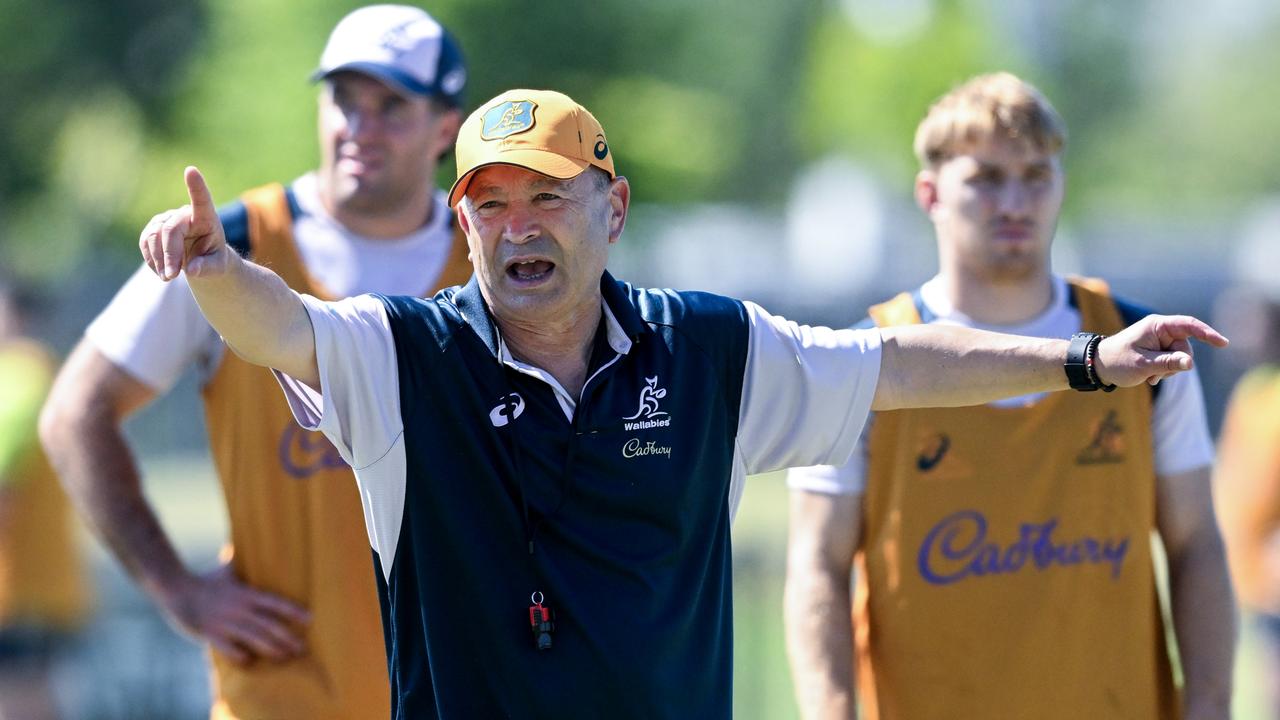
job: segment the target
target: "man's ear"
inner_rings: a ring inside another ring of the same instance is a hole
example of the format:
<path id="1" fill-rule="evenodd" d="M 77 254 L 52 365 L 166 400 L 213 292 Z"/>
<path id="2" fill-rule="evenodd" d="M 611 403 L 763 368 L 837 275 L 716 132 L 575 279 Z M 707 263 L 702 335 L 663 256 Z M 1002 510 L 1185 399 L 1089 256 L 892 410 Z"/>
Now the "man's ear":
<path id="1" fill-rule="evenodd" d="M 609 227 L 609 243 L 617 243 L 624 228 L 629 208 L 630 192 L 629 183 L 624 176 L 618 176 L 612 180 L 608 189 L 610 206 Z"/>
<path id="2" fill-rule="evenodd" d="M 457 205 L 454 209 L 459 228 L 460 228 L 467 240 L 468 250 L 468 260 L 474 264 L 475 260 L 474 255 L 475 246 L 472 240 L 473 236 L 471 225 L 464 207 L 468 202 L 465 196 Z"/>
<path id="3" fill-rule="evenodd" d="M 470 222 L 464 210 L 465 199 L 458 202 L 454 209 L 458 224 L 464 234 L 469 237 L 471 233 Z"/>
<path id="4" fill-rule="evenodd" d="M 914 194 L 917 205 L 925 214 L 931 218 L 934 209 L 938 201 L 937 172 L 931 169 L 923 169 L 916 175 L 914 187 Z"/>
<path id="5" fill-rule="evenodd" d="M 436 127 L 436 149 L 435 156 L 439 157 L 449 152 L 455 145 L 463 118 L 461 112 L 455 108 L 441 114 Z"/>

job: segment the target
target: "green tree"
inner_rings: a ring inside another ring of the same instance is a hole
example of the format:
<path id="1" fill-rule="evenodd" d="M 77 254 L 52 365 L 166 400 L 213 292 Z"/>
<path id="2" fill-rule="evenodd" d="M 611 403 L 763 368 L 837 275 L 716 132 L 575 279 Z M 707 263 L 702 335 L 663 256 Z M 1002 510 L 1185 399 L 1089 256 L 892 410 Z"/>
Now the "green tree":
<path id="1" fill-rule="evenodd" d="M 199 44 L 205 13 L 196 0 L 119 0 L 109 3 L 87 3 L 74 0 L 0 0 L 0 149 L 0 249 L 7 264 L 27 274 L 48 271 L 66 244 L 63 238 L 89 235 L 104 212 L 109 215 L 120 200 L 120 180 L 111 174 L 126 171 L 137 138 L 142 132 L 163 129 L 169 115 L 168 94 L 181 80 L 191 50 Z"/>
<path id="2" fill-rule="evenodd" d="M 999 46 L 983 12 L 972 4 L 954 0 L 925 3 L 926 17 L 913 31 L 881 39 L 857 24 L 840 5 L 831 5 L 810 40 L 803 98 L 798 126 L 801 147 L 807 160 L 838 151 L 860 158 L 900 184 L 909 181 L 917 166 L 911 151 L 915 128 L 931 103 L 951 87 L 976 74 L 1021 65 L 1009 50 Z"/>

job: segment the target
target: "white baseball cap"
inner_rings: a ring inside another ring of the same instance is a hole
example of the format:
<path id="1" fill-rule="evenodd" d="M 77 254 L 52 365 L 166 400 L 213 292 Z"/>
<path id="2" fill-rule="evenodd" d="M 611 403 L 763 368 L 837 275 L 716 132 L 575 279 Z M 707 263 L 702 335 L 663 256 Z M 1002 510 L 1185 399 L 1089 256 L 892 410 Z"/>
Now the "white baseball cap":
<path id="1" fill-rule="evenodd" d="M 421 8 L 402 5 L 373 5 L 360 8 L 346 15 L 335 27 L 322 54 L 319 66 L 312 76 L 314 82 L 339 72 L 352 71 L 370 75 L 402 93 L 437 97 L 454 106 L 460 106 L 466 82 L 466 70 L 459 47 L 447 30 Z"/>

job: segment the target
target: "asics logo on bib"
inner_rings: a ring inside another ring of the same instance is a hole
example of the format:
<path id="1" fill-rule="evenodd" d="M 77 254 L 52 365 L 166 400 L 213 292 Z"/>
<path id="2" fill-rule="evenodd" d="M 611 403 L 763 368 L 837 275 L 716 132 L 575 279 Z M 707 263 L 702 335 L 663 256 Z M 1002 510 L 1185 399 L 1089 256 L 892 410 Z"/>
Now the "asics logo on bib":
<path id="1" fill-rule="evenodd" d="M 667 395 L 666 389 L 657 387 L 658 376 L 645 379 L 646 385 L 641 390 L 638 410 L 631 416 L 623 418 L 624 422 L 624 429 L 629 431 L 669 426 L 671 421 L 667 412 L 659 410 L 659 401 Z"/>
<path id="2" fill-rule="evenodd" d="M 918 455 L 916 461 L 917 468 L 922 472 L 928 472 L 938 465 L 946 454 L 950 447 L 950 437 L 940 433 L 930 439 L 926 446 Z"/>
<path id="3" fill-rule="evenodd" d="M 284 429 L 278 444 L 278 454 L 281 465 L 287 474 L 298 479 L 304 479 L 314 474 L 328 469 L 345 468 L 346 464 L 336 449 L 321 433 L 305 430 L 291 420 Z"/>
<path id="4" fill-rule="evenodd" d="M 918 569 L 922 577 L 931 584 L 944 585 L 988 575 L 1014 574 L 1025 570 L 1045 571 L 1077 565 L 1109 565 L 1113 581 L 1119 577 L 1129 544 L 1129 538 L 1098 538 L 1086 536 L 1071 540 L 1060 541 L 1053 536 L 1058 527 L 1058 518 L 1052 518 L 1042 523 L 1021 523 L 1017 540 L 1003 546 L 987 538 L 987 518 L 977 510 L 963 510 L 945 517 L 926 534 L 918 553 Z"/>
<path id="5" fill-rule="evenodd" d="M 494 427 L 504 427 L 524 413 L 525 401 L 518 393 L 512 393 L 500 399 L 500 403 L 490 411 L 489 417 Z"/>

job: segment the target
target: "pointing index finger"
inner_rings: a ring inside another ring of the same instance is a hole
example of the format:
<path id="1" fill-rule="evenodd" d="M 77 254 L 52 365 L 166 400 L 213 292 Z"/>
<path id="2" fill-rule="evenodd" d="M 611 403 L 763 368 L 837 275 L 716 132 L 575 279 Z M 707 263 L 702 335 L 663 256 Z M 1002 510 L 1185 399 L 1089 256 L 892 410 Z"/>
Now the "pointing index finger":
<path id="1" fill-rule="evenodd" d="M 1184 338 L 1194 338 L 1215 347 L 1225 347 L 1229 343 L 1228 339 L 1206 323 L 1193 317 L 1185 316 L 1172 318 L 1175 333 Z"/>
<path id="2" fill-rule="evenodd" d="M 184 178 L 187 188 L 191 206 L 193 220 L 198 221 L 212 216 L 216 218 L 216 210 L 211 193 L 205 180 L 199 170 L 193 166 L 187 166 L 184 172 Z"/>

